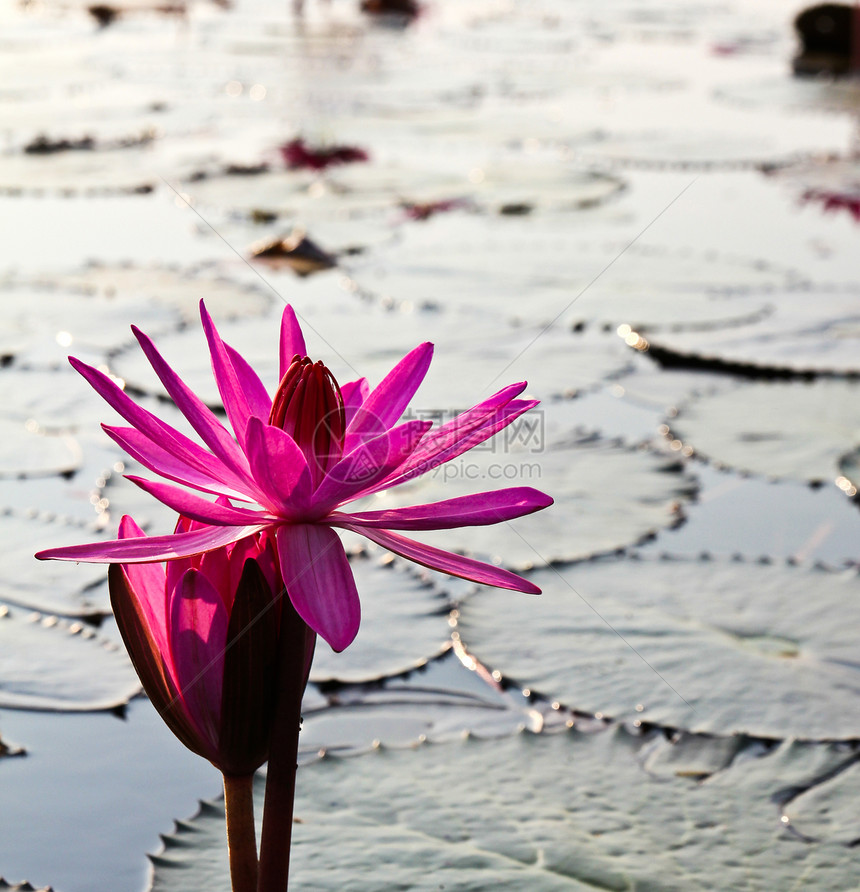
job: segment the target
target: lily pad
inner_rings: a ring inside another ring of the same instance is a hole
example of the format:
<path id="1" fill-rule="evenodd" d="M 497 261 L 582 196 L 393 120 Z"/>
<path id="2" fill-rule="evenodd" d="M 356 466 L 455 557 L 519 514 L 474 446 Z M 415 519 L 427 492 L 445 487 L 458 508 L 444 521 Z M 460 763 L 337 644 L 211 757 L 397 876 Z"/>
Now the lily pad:
<path id="1" fill-rule="evenodd" d="M 566 448 L 546 447 L 540 417 L 530 419 L 526 414 L 521 424 L 498 436 L 487 448 L 472 451 L 430 473 L 369 499 L 366 508 L 382 510 L 405 505 L 419 504 L 512 485 L 529 485 L 551 494 L 555 501 L 550 508 L 515 521 L 460 530 L 443 530 L 414 536 L 438 547 L 482 555 L 513 569 L 523 569 L 549 561 L 570 560 L 613 550 L 652 538 L 657 531 L 683 521 L 683 504 L 695 495 L 696 483 L 676 458 L 589 437 Z"/>
<path id="2" fill-rule="evenodd" d="M 785 375 L 859 375 L 860 317 L 857 292 L 823 287 L 813 287 L 803 290 L 767 294 L 770 311 L 757 323 L 713 331 L 666 331 L 650 336 L 644 332 L 652 356 L 666 366 L 689 366 L 730 370 L 754 376 Z"/>
<path id="3" fill-rule="evenodd" d="M 467 151 L 458 165 L 453 162 L 449 154 L 435 157 L 426 153 L 427 142 L 416 136 L 406 153 L 401 152 L 395 160 L 335 169 L 323 175 L 306 172 L 271 170 L 255 176 L 237 176 L 219 172 L 198 177 L 183 187 L 196 204 L 250 215 L 265 213 L 311 221 L 347 215 L 354 217 L 388 211 L 399 206 L 407 195 L 413 201 L 430 202 L 455 197 L 494 212 L 522 206 L 526 213 L 537 210 L 578 210 L 595 206 L 618 194 L 625 187 L 622 179 L 606 173 L 585 171 L 562 164 L 523 158 L 481 166 L 481 153 L 476 151 L 471 159 Z M 404 164 L 403 157 L 415 159 Z"/>
<path id="4" fill-rule="evenodd" d="M 82 464 L 82 454 L 78 442 L 70 435 L 49 435 L 40 431 L 36 422 L 30 419 L 26 421 L 0 417 L 0 477 L 22 477 L 49 476 L 73 473 Z"/>
<path id="5" fill-rule="evenodd" d="M 783 810 L 784 816 L 793 828 L 806 838 L 817 840 L 826 839 L 854 846 L 860 837 L 860 819 L 856 806 L 860 792 L 860 769 L 855 754 L 846 754 L 846 758 L 836 770 L 822 771 L 819 776 L 819 782 L 805 789 L 786 803 Z"/>
<path id="6" fill-rule="evenodd" d="M 125 265 L 106 265 L 93 263 L 75 272 L 54 276 L 45 282 L 45 286 L 71 289 L 82 295 L 92 295 L 125 305 L 136 312 L 152 304 L 159 308 L 163 319 L 164 310 L 177 314 L 183 323 L 199 324 L 199 301 L 203 299 L 214 319 L 221 320 L 263 315 L 273 303 L 274 298 L 270 289 L 256 281 L 238 280 L 232 277 L 215 265 L 203 265 L 189 268 Z M 135 325 L 147 324 L 138 322 L 135 315 Z"/>
<path id="7" fill-rule="evenodd" d="M 630 356 L 618 339 L 591 332 L 578 337 L 554 328 L 544 333 L 516 329 L 500 317 L 467 310 L 416 306 L 410 301 L 368 304 L 330 284 L 310 292 L 311 301 L 297 294 L 293 303 L 302 319 L 311 356 L 323 359 L 341 383 L 363 376 L 375 385 L 404 355 L 420 343 L 429 340 L 436 344 L 434 361 L 410 408 L 415 413 L 449 412 L 465 409 L 511 382 L 529 380 L 529 393 L 542 397 L 591 389 L 631 368 Z M 273 391 L 277 377 L 276 324 L 274 313 L 264 318 L 227 323 L 219 328 L 224 339 L 242 353 Z M 184 379 L 210 406 L 221 406 L 204 341 L 196 328 L 159 338 L 158 345 L 166 357 L 182 357 L 175 365 Z M 164 390 L 137 347 L 122 351 L 112 361 L 112 370 L 136 390 L 164 396 Z M 373 326 L 374 338 L 355 339 L 357 326 Z M 475 341 L 475 332 L 481 332 L 481 342 Z M 349 289 L 350 279 L 342 283 Z"/>
<path id="8" fill-rule="evenodd" d="M 102 486 L 97 486 L 98 505 L 101 512 L 105 514 L 104 523 L 115 528 L 123 515 L 131 515 L 139 526 L 150 535 L 173 533 L 176 522 L 177 514 L 149 494 L 127 479 L 125 475 L 133 475 L 151 479 L 153 474 L 142 466 L 127 458 L 123 459 L 96 481 Z"/>
<path id="9" fill-rule="evenodd" d="M 8 308 L 0 324 L 0 352 L 17 360 L 20 364 L 38 367 L 65 367 L 69 353 L 100 359 L 106 353 L 117 349 L 133 339 L 129 326 L 132 319 L 136 319 L 143 327 L 164 331 L 179 326 L 179 315 L 166 316 L 164 309 L 141 301 L 132 302 L 105 295 L 85 296 L 74 290 L 59 288 L 43 288 L 13 281 L 0 285 L 0 295 Z"/>
<path id="10" fill-rule="evenodd" d="M 860 431 L 856 415 L 852 410 L 860 394 L 860 385 L 851 381 L 821 379 L 809 383 L 765 382 L 748 383 L 711 395 L 703 395 L 684 404 L 664 429 L 666 435 L 690 447 L 700 456 L 722 465 L 772 478 L 788 478 L 813 483 L 836 479 L 839 459 L 859 441 Z"/>
<path id="11" fill-rule="evenodd" d="M 504 592 L 484 592 L 462 603 L 457 630 L 466 648 L 485 665 L 546 696 L 583 711 L 721 735 L 744 733 L 773 738 L 856 738 L 860 733 L 860 721 L 851 706 L 860 688 L 850 631 L 860 619 L 860 584 L 856 571 L 834 572 L 741 562 L 627 559 L 598 561 L 536 571 L 528 577 L 543 589 L 542 599 L 534 600 Z"/>
<path id="12" fill-rule="evenodd" d="M 433 583 L 410 571 L 399 561 L 381 561 L 358 553 L 351 559 L 351 565 L 361 599 L 362 621 L 356 640 L 345 652 L 336 654 L 322 642 L 318 643 L 311 671 L 311 680 L 317 683 L 328 680 L 362 681 L 403 672 L 441 653 L 450 646 L 450 631 L 446 618 L 451 599 Z"/>
<path id="13" fill-rule="evenodd" d="M 515 234 L 499 222 L 491 226 L 484 218 L 468 215 L 444 216 L 405 231 L 403 241 L 355 261 L 352 276 L 363 291 L 383 298 L 431 303 L 446 309 L 464 308 L 509 319 L 524 327 L 542 329 L 549 325 L 604 326 L 612 330 L 622 323 L 654 329 L 709 325 L 719 326 L 757 320 L 767 309 L 767 300 L 759 296 L 726 298 L 727 289 L 789 287 L 798 277 L 792 271 L 748 258 L 713 255 L 610 242 L 559 239 L 558 231 L 535 220 Z"/>
<path id="14" fill-rule="evenodd" d="M 95 524 L 65 523 L 59 520 L 48 522 L 7 509 L 0 514 L 0 535 L 4 544 L 4 571 L 0 580 L 0 600 L 38 610 L 72 616 L 85 616 L 110 612 L 107 603 L 92 603 L 86 593 L 105 578 L 104 567 L 92 564 L 79 564 L 71 565 L 53 561 L 39 562 L 34 557 L 35 552 L 50 547 L 78 544 L 95 538 Z"/>
<path id="15" fill-rule="evenodd" d="M 769 173 L 779 183 L 783 183 L 795 192 L 801 200 L 818 204 L 828 211 L 847 211 L 855 220 L 860 219 L 860 163 L 856 158 L 832 156 L 803 162 Z"/>
<path id="16" fill-rule="evenodd" d="M 4 892 L 54 892 L 53 887 L 41 887 L 38 889 L 28 882 L 17 883 L 13 885 L 9 884 L 5 879 L 0 878 L 0 890 L 4 890 Z"/>
<path id="17" fill-rule="evenodd" d="M 699 91 L 687 90 L 680 96 L 674 95 L 655 97 L 647 103 L 638 103 L 634 97 L 628 97 L 614 109 L 612 118 L 575 146 L 579 158 L 592 163 L 601 158 L 613 165 L 631 165 L 661 169 L 694 169 L 701 170 L 755 168 L 792 162 L 799 156 L 827 152 L 835 145 L 841 145 L 847 134 L 843 119 L 797 114 L 789 116 L 771 109 L 759 110 L 753 115 L 743 109 L 703 100 Z"/>
<path id="18" fill-rule="evenodd" d="M 558 726 L 567 720 L 567 715 L 547 704 L 533 704 L 514 691 L 502 691 L 498 685 L 491 687 L 466 668 L 451 652 L 406 674 L 370 683 L 341 685 L 326 684 L 324 702 L 314 705 L 303 701 L 300 757 L 304 763 L 321 752 L 343 754 L 364 752 L 378 746 L 401 748 L 424 742 L 439 742 L 458 739 L 467 734 L 483 738 L 500 738 L 524 729 L 537 732 L 551 725 Z"/>
<path id="19" fill-rule="evenodd" d="M 508 888 L 554 890 L 614 889 L 704 890 L 765 888 L 775 883 L 791 889 L 800 876 L 814 877 L 816 889 L 837 892 L 855 886 L 860 876 L 852 851 L 833 843 L 802 844 L 786 830 L 772 801 L 791 780 L 808 778 L 821 761 L 817 751 L 790 742 L 769 754 L 750 746 L 747 760 L 701 784 L 684 777 L 654 777 L 641 769 L 638 756 L 652 741 L 617 728 L 602 733 L 522 734 L 490 744 L 470 739 L 457 744 L 427 745 L 412 751 L 381 750 L 353 759 L 326 758 L 300 769 L 293 836 L 291 887 L 301 890 L 359 890 L 372 878 L 373 888 L 386 891 L 444 889 L 462 892 Z M 228 890 L 222 805 L 204 802 L 192 820 L 179 822 L 153 860 L 152 892 Z M 262 800 L 262 782 L 258 780 L 257 799 Z"/>
<path id="20" fill-rule="evenodd" d="M 126 703 L 139 692 L 140 686 L 131 665 L 121 646 L 98 635 L 86 625 L 38 613 L 29 613 L 0 606 L 0 679 L 0 707 L 10 709 L 25 709 L 59 711 L 95 711 L 113 709 Z"/>
<path id="21" fill-rule="evenodd" d="M 818 113 L 822 111 L 855 114 L 860 110 L 860 86 L 851 78 L 824 78 L 798 77 L 790 78 L 783 76 L 778 78 L 737 84 L 717 88 L 714 95 L 719 99 L 749 109 L 806 109 Z"/>

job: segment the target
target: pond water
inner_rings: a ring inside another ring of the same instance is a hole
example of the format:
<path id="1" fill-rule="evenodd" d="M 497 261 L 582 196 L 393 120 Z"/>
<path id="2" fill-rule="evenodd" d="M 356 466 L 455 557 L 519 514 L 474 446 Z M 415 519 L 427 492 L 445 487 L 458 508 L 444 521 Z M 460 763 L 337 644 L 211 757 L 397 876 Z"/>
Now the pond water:
<path id="1" fill-rule="evenodd" d="M 226 891 L 218 772 L 174 741 L 138 688 L 120 645 L 99 567 L 36 563 L 34 550 L 111 535 L 124 512 L 155 533 L 172 528 L 170 514 L 122 478 L 140 470 L 98 428 L 114 417 L 65 362 L 69 353 L 110 370 L 144 406 L 182 425 L 127 327 L 138 323 L 201 396 L 221 411 L 196 313 L 203 297 L 224 335 L 274 388 L 278 319 L 286 301 L 298 310 L 312 351 L 344 382 L 362 374 L 374 382 L 419 341 L 435 341 L 434 365 L 407 414 L 444 420 L 514 380 L 542 404 L 491 446 L 369 502 L 368 507 L 413 504 L 511 484 L 534 485 L 555 497 L 552 509 L 507 525 L 435 534 L 429 541 L 511 567 L 544 587 L 540 598 L 498 592 L 407 565 L 357 537 L 345 537 L 363 601 L 363 625 L 355 644 L 339 656 L 320 645 L 304 710 L 293 885 L 298 889 L 845 889 L 858 887 L 860 682 L 857 666 L 860 322 L 856 166 L 860 87 L 856 80 L 792 79 L 792 10 L 776 0 L 754 4 L 634 0 L 426 0 L 415 20 L 373 18 L 354 0 L 306 0 L 304 15 L 254 0 L 176 6 L 120 1 L 97 15 L 76 0 L 36 0 L 0 6 L 0 382 L 0 530 L 5 548 L 0 593 L 0 889 L 26 882 L 63 892 Z M 274 242 L 281 257 L 253 259 Z"/>

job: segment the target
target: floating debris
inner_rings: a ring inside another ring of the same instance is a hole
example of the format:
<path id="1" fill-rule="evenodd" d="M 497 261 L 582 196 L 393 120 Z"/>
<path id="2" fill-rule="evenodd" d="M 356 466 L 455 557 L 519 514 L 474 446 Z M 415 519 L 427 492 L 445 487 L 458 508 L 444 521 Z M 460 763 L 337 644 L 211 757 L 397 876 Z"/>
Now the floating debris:
<path id="1" fill-rule="evenodd" d="M 337 263 L 336 258 L 306 236 L 304 230 L 297 228 L 288 237 L 280 237 L 251 248 L 251 258 L 265 261 L 277 266 L 284 264 L 288 266 L 298 275 L 302 277 L 335 267 Z"/>

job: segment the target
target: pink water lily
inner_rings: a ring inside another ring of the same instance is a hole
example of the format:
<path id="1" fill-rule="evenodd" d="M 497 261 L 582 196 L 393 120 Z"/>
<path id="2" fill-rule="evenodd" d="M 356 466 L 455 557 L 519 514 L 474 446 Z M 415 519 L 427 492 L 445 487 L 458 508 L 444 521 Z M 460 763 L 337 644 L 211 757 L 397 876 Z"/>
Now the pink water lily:
<path id="1" fill-rule="evenodd" d="M 340 387 L 326 367 L 309 359 L 295 312 L 288 306 L 283 313 L 280 334 L 280 382 L 273 398 L 246 360 L 222 340 L 202 302 L 201 315 L 218 389 L 232 430 L 228 430 L 167 364 L 148 337 L 133 327 L 134 334 L 166 390 L 206 446 L 192 440 L 135 403 L 108 375 L 71 357 L 70 362 L 132 427 L 104 426 L 105 431 L 137 461 L 170 483 L 130 477 L 136 484 L 179 513 L 206 526 L 165 536 L 125 537 L 114 541 L 45 550 L 36 557 L 123 564 L 171 561 L 218 549 L 264 531 L 275 540 L 284 586 L 299 616 L 337 651 L 346 647 L 359 631 L 360 607 L 354 579 L 335 527 L 354 531 L 395 553 L 430 568 L 484 584 L 533 593 L 540 590 L 508 570 L 433 547 L 392 531 L 419 531 L 498 523 L 528 514 L 552 504 L 550 497 L 530 487 L 514 487 L 410 507 L 352 512 L 344 509 L 350 502 L 397 485 L 432 470 L 488 439 L 538 402 L 517 398 L 527 384 L 512 384 L 436 429 L 426 420 L 398 422 L 428 371 L 434 346 L 425 342 L 407 354 L 373 390 L 363 377 Z"/>

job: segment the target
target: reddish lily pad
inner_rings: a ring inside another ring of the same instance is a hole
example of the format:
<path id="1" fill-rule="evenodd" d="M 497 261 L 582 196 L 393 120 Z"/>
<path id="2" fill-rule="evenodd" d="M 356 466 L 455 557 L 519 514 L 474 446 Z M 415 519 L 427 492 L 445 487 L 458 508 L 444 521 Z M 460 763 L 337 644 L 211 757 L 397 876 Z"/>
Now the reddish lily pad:
<path id="1" fill-rule="evenodd" d="M 754 745 L 743 748 L 744 759 L 701 783 L 683 774 L 684 752 L 678 753 L 678 775 L 656 777 L 641 768 L 640 761 L 656 741 L 655 735 L 638 736 L 616 727 L 603 733 L 522 734 L 489 743 L 470 739 L 454 744 L 422 746 L 412 752 L 381 749 L 354 759 L 326 758 L 300 769 L 293 840 L 291 888 L 299 890 L 357 889 L 372 877 L 375 890 L 427 890 L 440 887 L 461 892 L 506 888 L 556 890 L 622 889 L 703 890 L 761 888 L 777 883 L 791 887 L 799 876 L 814 876 L 816 889 L 838 892 L 856 885 L 860 876 L 851 850 L 829 841 L 803 845 L 787 831 L 774 800 L 791 784 L 809 781 L 824 762 L 839 763 L 831 748 L 788 743 L 770 752 Z M 202 803 L 198 815 L 177 825 L 153 860 L 152 892 L 225 892 L 229 887 L 224 840 L 224 821 L 221 803 Z M 262 800 L 262 782 L 258 782 L 257 799 Z"/>
<path id="2" fill-rule="evenodd" d="M 826 211 L 844 211 L 856 220 L 860 220 L 860 163 L 856 158 L 831 156 L 823 159 L 816 159 L 799 163 L 771 173 L 771 177 L 779 183 L 784 184 L 794 191 L 801 200 L 819 205 Z"/>
<path id="3" fill-rule="evenodd" d="M 597 561 L 536 571 L 528 577 L 544 591 L 538 601 L 504 592 L 483 592 L 461 604 L 457 630 L 466 648 L 485 665 L 550 698 L 582 711 L 722 735 L 744 733 L 775 738 L 790 737 L 813 739 L 856 738 L 860 733 L 860 722 L 852 705 L 860 690 L 851 630 L 860 622 L 860 584 L 856 570 L 841 573 L 744 562 L 627 559 Z"/>
<path id="4" fill-rule="evenodd" d="M 140 687 L 133 669 L 121 646 L 98 635 L 86 625 L 39 613 L 32 613 L 0 606 L 0 679 L 0 707 L 8 709 L 23 709 L 61 711 L 95 711 L 112 709 L 125 704 L 140 691 Z"/>
<path id="5" fill-rule="evenodd" d="M 857 444 L 858 434 L 856 414 L 851 410 L 860 395 L 860 384 L 852 381 L 821 379 L 808 383 L 772 382 L 748 383 L 710 395 L 702 395 L 684 404 L 664 429 L 667 436 L 690 447 L 698 455 L 721 465 L 774 478 L 788 478 L 813 484 L 837 478 L 840 458 Z M 802 419 L 802 423 L 787 423 L 787 419 Z"/>

